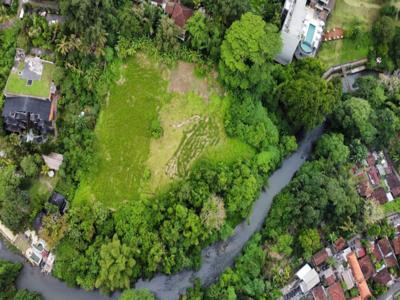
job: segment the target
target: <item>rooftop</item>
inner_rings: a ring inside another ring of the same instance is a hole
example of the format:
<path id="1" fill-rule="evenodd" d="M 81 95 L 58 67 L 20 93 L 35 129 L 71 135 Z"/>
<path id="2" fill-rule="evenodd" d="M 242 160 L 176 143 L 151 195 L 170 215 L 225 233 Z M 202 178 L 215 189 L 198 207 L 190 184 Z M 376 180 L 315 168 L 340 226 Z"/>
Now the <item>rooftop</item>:
<path id="1" fill-rule="evenodd" d="M 48 99 L 50 96 L 50 91 L 52 83 L 52 78 L 55 68 L 54 64 L 44 61 L 37 57 L 27 57 L 23 60 L 17 61 L 15 66 L 12 69 L 7 82 L 4 92 L 5 96 L 29 96 L 44 99 Z"/>
<path id="2" fill-rule="evenodd" d="M 360 267 L 365 279 L 367 280 L 371 278 L 375 272 L 375 269 L 373 264 L 369 256 L 367 255 L 360 259 L 359 258 L 359 263 Z"/>
<path id="3" fill-rule="evenodd" d="M 186 7 L 177 1 L 170 1 L 166 3 L 165 11 L 174 21 L 176 25 L 182 28 L 184 28 L 188 20 L 193 14 L 193 10 L 190 8 Z"/>
<path id="4" fill-rule="evenodd" d="M 326 261 L 329 256 L 329 254 L 326 249 L 323 249 L 321 250 L 315 254 L 314 255 L 312 259 L 315 266 L 318 266 L 322 264 Z"/>
<path id="5" fill-rule="evenodd" d="M 375 281 L 384 285 L 387 285 L 392 279 L 390 274 L 387 268 L 382 269 L 380 272 L 375 275 L 374 279 Z"/>
<path id="6" fill-rule="evenodd" d="M 330 299 L 341 300 L 346 300 L 343 289 L 342 288 L 340 284 L 341 283 L 336 282 L 328 288 L 328 292 Z"/>
<path id="7" fill-rule="evenodd" d="M 372 194 L 372 198 L 374 199 L 382 205 L 386 203 L 388 200 L 385 190 L 383 187 L 378 187 L 380 188 L 375 189 Z"/>
<path id="8" fill-rule="evenodd" d="M 392 251 L 390 243 L 388 238 L 387 237 L 380 239 L 378 242 L 379 247 L 383 255 L 384 256 L 385 256 L 389 255 Z"/>
<path id="9" fill-rule="evenodd" d="M 353 252 L 348 255 L 348 261 L 352 270 L 353 274 L 354 277 L 357 283 L 360 295 L 362 299 L 367 299 L 372 295 L 369 289 L 359 263 L 355 254 Z"/>

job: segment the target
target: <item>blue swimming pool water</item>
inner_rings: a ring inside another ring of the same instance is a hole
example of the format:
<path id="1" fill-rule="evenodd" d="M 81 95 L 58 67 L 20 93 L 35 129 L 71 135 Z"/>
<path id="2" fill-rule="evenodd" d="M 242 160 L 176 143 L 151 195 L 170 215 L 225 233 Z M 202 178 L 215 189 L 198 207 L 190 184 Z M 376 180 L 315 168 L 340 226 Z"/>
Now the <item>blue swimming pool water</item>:
<path id="1" fill-rule="evenodd" d="M 307 34 L 305 40 L 301 43 L 301 47 L 303 51 L 307 53 L 311 53 L 313 49 L 312 47 L 312 43 L 316 28 L 316 26 L 312 24 L 310 24 L 308 28 Z"/>

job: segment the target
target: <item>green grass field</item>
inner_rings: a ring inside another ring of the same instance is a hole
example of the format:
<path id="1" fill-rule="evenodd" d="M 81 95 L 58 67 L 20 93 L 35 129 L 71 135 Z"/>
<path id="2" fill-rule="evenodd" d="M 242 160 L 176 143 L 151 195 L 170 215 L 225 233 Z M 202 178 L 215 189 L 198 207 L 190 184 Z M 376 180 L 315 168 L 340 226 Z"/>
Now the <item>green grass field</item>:
<path id="1" fill-rule="evenodd" d="M 205 79 L 193 79 L 190 83 L 199 82 L 189 89 L 170 80 L 177 77 L 176 70 L 169 70 L 140 55 L 129 60 L 121 67 L 120 76 L 116 83 L 111 87 L 109 96 L 99 118 L 95 131 L 97 138 L 97 153 L 96 164 L 85 177 L 75 196 L 74 202 L 89 200 L 100 201 L 110 208 L 117 209 L 130 201 L 140 201 L 142 196 L 151 195 L 162 190 L 177 178 L 185 177 L 198 159 L 211 157 L 226 160 L 252 154 L 252 149 L 240 142 L 226 138 L 223 126 L 223 117 L 229 103 L 216 94 L 211 84 L 207 84 Z M 151 137 L 150 123 L 158 118 L 164 131 L 163 137 L 156 139 Z M 197 92 L 199 86 L 210 91 L 211 96 L 201 96 Z M 191 69 L 186 65 L 181 76 L 194 76 Z M 221 151 L 227 151 L 226 158 Z"/>
<path id="2" fill-rule="evenodd" d="M 382 3 L 380 0 L 337 0 L 334 10 L 328 21 L 327 28 L 328 30 L 335 27 L 339 27 L 345 29 L 345 34 L 355 22 L 359 22 L 362 29 L 365 32 L 360 40 L 356 41 L 353 41 L 347 38 L 343 40 L 324 42 L 317 56 L 328 66 L 335 65 L 364 58 L 368 55 L 369 48 L 372 43 L 369 32 L 374 21 L 377 17 Z"/>
<path id="3" fill-rule="evenodd" d="M 55 65 L 47 63 L 44 63 L 43 73 L 41 80 L 34 80 L 31 86 L 27 86 L 27 80 L 21 78 L 17 72 L 11 72 L 8 79 L 5 89 L 5 92 L 15 95 L 30 96 L 44 98 L 50 97 L 50 86 L 52 81 L 52 77 L 55 69 Z M 24 64 L 20 64 L 19 68 L 21 71 L 24 67 Z"/>

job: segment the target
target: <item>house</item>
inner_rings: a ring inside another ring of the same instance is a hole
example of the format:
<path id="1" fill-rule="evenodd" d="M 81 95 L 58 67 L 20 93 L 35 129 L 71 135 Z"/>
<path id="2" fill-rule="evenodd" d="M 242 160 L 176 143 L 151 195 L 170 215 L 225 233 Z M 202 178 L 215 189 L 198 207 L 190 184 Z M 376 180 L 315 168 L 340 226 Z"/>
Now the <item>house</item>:
<path id="1" fill-rule="evenodd" d="M 327 295 L 326 291 L 324 287 L 320 285 L 318 285 L 312 289 L 312 294 L 314 299 L 317 300 L 327 300 Z"/>
<path id="2" fill-rule="evenodd" d="M 400 255 L 400 237 L 399 236 L 395 237 L 392 241 L 392 243 L 395 255 Z"/>
<path id="3" fill-rule="evenodd" d="M 56 153 L 53 152 L 47 155 L 42 155 L 43 160 L 50 170 L 58 171 L 63 161 L 63 155 Z"/>
<path id="4" fill-rule="evenodd" d="M 327 258 L 330 256 L 332 256 L 331 250 L 328 248 L 324 248 L 326 249 L 323 249 L 318 252 L 312 257 L 312 261 L 315 266 L 319 266 L 326 262 Z"/>
<path id="5" fill-rule="evenodd" d="M 377 282 L 379 283 L 387 286 L 392 284 L 393 282 L 393 280 L 387 268 L 385 268 L 379 272 L 375 275 L 373 279 Z"/>
<path id="6" fill-rule="evenodd" d="M 343 289 L 342 288 L 339 282 L 335 282 L 334 284 L 328 287 L 328 295 L 330 300 L 346 300 Z"/>
<path id="7" fill-rule="evenodd" d="M 384 188 L 382 187 L 378 187 L 380 188 L 375 189 L 372 194 L 371 197 L 372 198 L 380 204 L 382 205 L 389 201 L 388 200 L 386 192 Z"/>
<path id="8" fill-rule="evenodd" d="M 55 68 L 53 63 L 42 60 L 38 57 L 26 56 L 22 49 L 17 49 L 14 61 L 14 65 L 9 76 L 4 90 L 5 100 L 4 108 L 2 113 L 5 129 L 9 132 L 22 134 L 23 141 L 40 143 L 46 140 L 48 136 L 54 132 L 56 112 L 56 102 L 53 101 L 53 96 L 56 90 L 51 78 Z"/>
<path id="9" fill-rule="evenodd" d="M 372 185 L 375 186 L 379 185 L 380 182 L 380 178 L 377 170 L 375 166 L 372 166 L 368 172 L 368 176 L 370 180 Z"/>
<path id="10" fill-rule="evenodd" d="M 348 255 L 348 262 L 351 268 L 354 277 L 358 287 L 361 299 L 367 299 L 372 296 L 372 295 L 370 291 L 365 278 L 361 269 L 360 265 L 354 252 L 353 252 Z"/>
<path id="11" fill-rule="evenodd" d="M 375 269 L 373 264 L 369 256 L 367 255 L 358 260 L 362 272 L 364 276 L 365 280 L 369 280 L 375 273 Z"/>
<path id="12" fill-rule="evenodd" d="M 386 236 L 385 238 L 380 239 L 377 243 L 381 252 L 383 257 L 387 257 L 391 255 L 393 251 L 389 240 Z"/>
<path id="13" fill-rule="evenodd" d="M 336 252 L 338 252 L 342 250 L 346 247 L 346 240 L 342 237 L 339 238 L 339 239 L 335 241 L 334 246 L 334 250 L 335 248 Z"/>
<path id="14" fill-rule="evenodd" d="M 384 258 L 385 264 L 388 267 L 397 267 L 398 265 L 398 263 L 396 258 L 394 254 L 390 254 L 389 256 Z"/>
<path id="15" fill-rule="evenodd" d="M 307 0 L 286 0 L 282 12 L 283 25 L 281 29 L 281 37 L 283 45 L 282 50 L 275 59 L 278 63 L 285 64 L 289 64 L 295 55 L 298 59 L 305 57 L 315 56 L 322 40 L 322 35 L 326 21 L 331 10 L 332 10 L 335 0 L 314 0 L 307 4 Z"/>
<path id="16" fill-rule="evenodd" d="M 400 181 L 396 174 L 394 173 L 387 175 L 387 181 L 390 188 L 390 190 L 393 196 L 394 197 L 396 198 L 400 196 Z"/>
<path id="17" fill-rule="evenodd" d="M 297 278 L 301 281 L 300 284 L 301 292 L 306 293 L 312 289 L 314 287 L 320 282 L 319 276 L 315 269 L 311 268 L 309 264 L 305 264 L 296 274 Z"/>
<path id="18" fill-rule="evenodd" d="M 3 119 L 6 131 L 14 133 L 26 133 L 24 140 L 29 142 L 31 141 L 39 143 L 44 141 L 48 135 L 54 133 L 54 127 L 51 110 L 52 109 L 51 102 L 31 97 L 15 96 L 17 97 L 6 97 L 2 114 Z"/>
<path id="19" fill-rule="evenodd" d="M 179 0 L 175 0 L 173 1 L 167 1 L 165 5 L 165 11 L 171 18 L 177 26 L 184 30 L 187 22 L 189 18 L 193 15 L 193 10 L 181 4 Z"/>
<path id="20" fill-rule="evenodd" d="M 54 192 L 48 201 L 49 203 L 54 205 L 58 207 L 59 209 L 60 214 L 64 214 L 68 207 L 68 202 L 64 196 L 56 192 Z"/>

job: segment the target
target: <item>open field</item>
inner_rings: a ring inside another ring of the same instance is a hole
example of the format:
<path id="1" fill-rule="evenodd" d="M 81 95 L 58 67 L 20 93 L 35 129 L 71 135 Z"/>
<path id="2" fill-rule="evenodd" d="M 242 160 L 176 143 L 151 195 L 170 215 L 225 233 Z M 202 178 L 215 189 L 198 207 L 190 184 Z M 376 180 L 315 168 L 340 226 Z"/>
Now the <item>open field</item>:
<path id="1" fill-rule="evenodd" d="M 6 92 L 14 95 L 31 96 L 36 97 L 45 98 L 49 97 L 50 93 L 50 87 L 54 70 L 55 70 L 55 65 L 48 63 L 43 63 L 44 66 L 42 75 L 41 80 L 34 80 L 30 86 L 27 85 L 27 80 L 20 78 L 18 72 L 11 72 L 8 79 L 5 89 Z M 24 64 L 22 62 L 19 66 L 19 72 L 24 68 Z"/>
<path id="2" fill-rule="evenodd" d="M 369 32 L 374 21 L 377 17 L 382 3 L 380 0 L 337 0 L 334 10 L 328 21 L 327 30 L 337 27 L 343 28 L 345 32 L 349 30 L 355 22 L 359 23 L 363 31 L 363 35 L 359 40 L 355 41 L 346 38 L 343 40 L 324 42 L 321 47 L 318 56 L 324 63 L 330 66 L 347 62 L 363 58 L 367 56 L 369 48 L 372 43 Z"/>
<path id="3" fill-rule="evenodd" d="M 201 157 L 217 157 L 223 160 L 232 160 L 252 153 L 252 149 L 240 142 L 227 138 L 224 131 L 223 117 L 229 102 L 221 97 L 213 76 L 201 79 L 194 76 L 194 65 L 179 63 L 175 69 L 170 70 L 151 61 L 142 54 L 130 59 L 121 68 L 119 80 L 111 87 L 106 104 L 101 113 L 95 130 L 97 138 L 97 153 L 96 164 L 82 182 L 73 201 L 81 202 L 89 199 L 102 202 L 110 208 L 117 209 L 126 202 L 137 201 L 144 195 L 153 195 L 164 188 L 175 179 L 185 177 L 195 162 Z M 163 131 L 162 138 L 152 138 L 150 125 L 155 120 L 159 120 Z M 227 155 L 222 154 L 221 151 L 227 151 Z"/>

